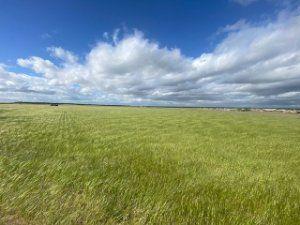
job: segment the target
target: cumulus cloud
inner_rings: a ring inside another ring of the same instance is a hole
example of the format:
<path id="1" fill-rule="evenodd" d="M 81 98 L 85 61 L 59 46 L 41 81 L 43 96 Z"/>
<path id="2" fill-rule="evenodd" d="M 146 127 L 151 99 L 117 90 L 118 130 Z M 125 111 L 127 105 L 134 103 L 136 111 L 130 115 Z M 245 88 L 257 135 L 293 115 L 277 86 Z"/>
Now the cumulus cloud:
<path id="1" fill-rule="evenodd" d="M 48 47 L 49 55 L 61 61 L 56 64 L 49 59 L 45 59 L 35 56 L 17 60 L 18 65 L 33 70 L 37 75 L 33 77 L 28 75 L 12 73 L 2 66 L 0 70 L 0 96 L 9 91 L 17 99 L 20 92 L 24 93 L 23 98 L 29 99 L 33 96 L 41 100 L 50 99 L 57 99 L 61 101 L 80 101 L 102 103 L 162 104 L 217 106 L 277 106 L 300 107 L 300 14 L 298 10 L 293 12 L 281 12 L 275 21 L 253 25 L 245 20 L 241 20 L 234 24 L 225 26 L 222 30 L 227 35 L 215 48 L 212 52 L 204 53 L 197 57 L 193 58 L 183 55 L 179 49 L 163 47 L 158 43 L 148 40 L 139 30 L 120 38 L 120 30 L 115 30 L 112 35 L 105 33 L 105 41 L 99 43 L 91 49 L 81 63 L 75 54 L 60 47 Z M 108 37 L 112 37 L 110 42 Z"/>
<path id="2" fill-rule="evenodd" d="M 16 100 L 15 97 L 23 95 L 40 95 L 38 94 L 47 95 L 51 95 L 55 94 L 57 89 L 52 87 L 47 84 L 47 79 L 45 78 L 40 78 L 34 77 L 24 74 L 19 74 L 11 72 L 8 72 L 5 67 L 1 66 L 0 67 L 0 100 Z"/>
<path id="3" fill-rule="evenodd" d="M 47 49 L 53 57 L 54 57 L 58 58 L 62 60 L 66 63 L 74 64 L 78 61 L 78 57 L 76 56 L 71 52 L 63 49 L 64 48 L 58 47 L 49 47 Z"/>
<path id="4" fill-rule="evenodd" d="M 51 61 L 43 59 L 42 58 L 33 56 L 27 59 L 19 59 L 18 58 L 17 63 L 19 66 L 31 69 L 35 72 L 44 75 L 44 77 L 49 78 L 49 79 L 53 77 L 55 73 L 58 69 Z"/>

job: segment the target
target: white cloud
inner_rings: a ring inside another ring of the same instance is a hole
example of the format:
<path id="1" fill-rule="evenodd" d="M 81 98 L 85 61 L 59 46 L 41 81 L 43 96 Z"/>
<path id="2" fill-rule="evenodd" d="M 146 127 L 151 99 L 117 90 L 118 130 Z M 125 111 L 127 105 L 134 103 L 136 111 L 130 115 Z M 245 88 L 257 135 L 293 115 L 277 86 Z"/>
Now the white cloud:
<path id="1" fill-rule="evenodd" d="M 233 24 L 229 25 L 227 25 L 223 28 L 219 29 L 220 30 L 216 33 L 220 34 L 218 33 L 223 33 L 224 31 L 224 33 L 236 31 L 243 29 L 245 29 L 249 27 L 251 25 L 247 23 L 245 19 L 242 19 Z"/>
<path id="2" fill-rule="evenodd" d="M 298 0 L 230 0 L 228 1 L 234 2 L 241 5 L 242 6 L 248 6 L 254 3 L 259 2 L 268 2 L 273 4 L 274 5 L 279 6 L 283 6 L 289 8 L 293 8 L 297 7 L 297 6 L 299 2 Z"/>
<path id="3" fill-rule="evenodd" d="M 19 59 L 18 58 L 17 63 L 19 66 L 31 69 L 35 72 L 39 74 L 41 74 L 45 77 L 50 79 L 54 77 L 56 72 L 58 69 L 58 67 L 54 65 L 51 61 L 43 59 L 39 57 L 34 56 L 27 59 Z"/>
<path id="4" fill-rule="evenodd" d="M 51 53 L 52 56 L 60 59 L 67 63 L 74 64 L 78 61 L 78 57 L 76 56 L 71 52 L 63 49 L 64 48 L 58 47 L 50 47 L 46 49 Z"/>
<path id="5" fill-rule="evenodd" d="M 226 36 L 215 48 L 212 52 L 204 53 L 198 57 L 192 58 L 182 55 L 179 49 L 173 49 L 162 47 L 157 43 L 147 40 L 139 30 L 120 39 L 120 31 L 116 30 L 111 36 L 113 42 L 99 42 L 85 57 L 84 62 L 79 62 L 77 57 L 71 52 L 59 47 L 48 47 L 51 56 L 60 59 L 62 63 L 56 64 L 47 59 L 34 56 L 26 59 L 18 59 L 18 65 L 31 69 L 39 75 L 35 77 L 8 72 L 4 67 L 0 71 L 0 95 L 5 92 L 16 93 L 24 92 L 23 98 L 37 97 L 41 100 L 48 99 L 59 99 L 59 101 L 80 101 L 104 103 L 114 102 L 148 104 L 166 104 L 224 106 L 238 106 L 242 105 L 257 106 L 300 106 L 300 11 L 280 13 L 275 21 L 258 25 L 252 25 L 246 21 L 242 20 L 233 25 L 229 25 L 224 28 Z"/>

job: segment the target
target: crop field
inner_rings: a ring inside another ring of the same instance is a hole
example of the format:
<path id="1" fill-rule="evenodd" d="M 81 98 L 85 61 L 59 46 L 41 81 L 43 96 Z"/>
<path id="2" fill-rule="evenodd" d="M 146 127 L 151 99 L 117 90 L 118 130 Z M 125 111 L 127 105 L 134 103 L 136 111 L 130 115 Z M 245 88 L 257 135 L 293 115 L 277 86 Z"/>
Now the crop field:
<path id="1" fill-rule="evenodd" d="M 55 107 L 44 105 L 0 104 L 0 224 L 37 224 L 184 224 L 247 224 L 255 224 L 270 225 L 275 224 L 300 225 L 300 116 L 279 113 L 240 112 L 234 111 L 227 112 L 201 109 L 182 109 L 160 108 L 83 106 L 62 105 Z"/>

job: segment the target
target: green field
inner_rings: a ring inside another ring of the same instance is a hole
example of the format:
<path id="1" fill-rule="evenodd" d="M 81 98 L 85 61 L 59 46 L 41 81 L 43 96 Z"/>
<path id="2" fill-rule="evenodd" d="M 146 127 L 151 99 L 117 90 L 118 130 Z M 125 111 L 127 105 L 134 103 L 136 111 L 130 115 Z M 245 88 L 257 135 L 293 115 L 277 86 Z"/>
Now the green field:
<path id="1" fill-rule="evenodd" d="M 178 224 L 259 224 L 266 225 L 275 224 L 300 225 L 300 116 L 275 113 L 227 112 L 199 109 L 180 109 L 129 107 L 63 106 L 2 104 L 0 108 L 0 224 Z"/>

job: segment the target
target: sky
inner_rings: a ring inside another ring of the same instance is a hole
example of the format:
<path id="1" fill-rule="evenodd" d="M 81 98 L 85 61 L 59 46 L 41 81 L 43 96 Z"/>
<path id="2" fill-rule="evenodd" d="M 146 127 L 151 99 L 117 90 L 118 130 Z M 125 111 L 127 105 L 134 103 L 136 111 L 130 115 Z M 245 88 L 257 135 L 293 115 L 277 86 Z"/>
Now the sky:
<path id="1" fill-rule="evenodd" d="M 163 0 L 118 0 L 101 1 L 83 0 L 54 0 L 50 1 L 26 0 L 0 0 L 0 102 L 33 101 L 106 104 L 154 105 L 171 106 L 245 107 L 300 107 L 300 0 Z"/>

